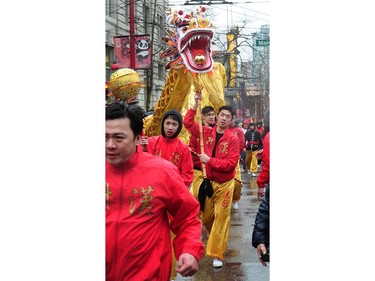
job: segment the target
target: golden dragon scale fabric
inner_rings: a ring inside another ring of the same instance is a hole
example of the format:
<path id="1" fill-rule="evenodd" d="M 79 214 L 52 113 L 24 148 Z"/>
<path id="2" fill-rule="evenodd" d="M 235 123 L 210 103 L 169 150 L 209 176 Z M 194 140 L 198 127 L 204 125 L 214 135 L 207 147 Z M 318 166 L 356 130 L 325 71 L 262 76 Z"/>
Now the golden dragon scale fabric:
<path id="1" fill-rule="evenodd" d="M 169 72 L 162 92 L 155 106 L 153 115 L 146 117 L 144 127 L 146 136 L 161 135 L 161 124 L 162 118 L 165 112 L 171 109 L 178 110 L 183 117 L 194 102 L 195 91 L 201 89 L 202 93 L 202 107 L 209 105 L 214 107 L 216 111 L 225 104 L 224 95 L 224 88 L 226 84 L 226 71 L 223 65 L 217 62 L 213 62 L 211 47 L 211 40 L 213 36 L 212 25 L 205 17 L 206 9 L 200 5 L 196 12 L 186 13 L 180 10 L 173 13 L 169 10 L 167 13 L 170 24 L 174 26 L 175 30 L 167 32 L 169 37 L 162 38 L 169 48 L 161 54 L 161 58 L 169 58 L 170 60 L 166 67 Z M 184 127 L 178 137 L 186 143 L 189 142 L 190 134 Z"/>

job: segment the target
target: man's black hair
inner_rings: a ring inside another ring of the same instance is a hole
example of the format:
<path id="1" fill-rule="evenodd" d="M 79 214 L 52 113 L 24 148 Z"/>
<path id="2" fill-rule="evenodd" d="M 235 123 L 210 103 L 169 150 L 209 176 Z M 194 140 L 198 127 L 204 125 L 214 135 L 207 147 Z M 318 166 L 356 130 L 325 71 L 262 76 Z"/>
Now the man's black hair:
<path id="1" fill-rule="evenodd" d="M 203 116 L 204 115 L 210 112 L 214 112 L 214 108 L 211 106 L 207 106 L 203 107 L 201 113 L 202 111 Z"/>
<path id="2" fill-rule="evenodd" d="M 223 105 L 225 106 L 220 107 L 218 111 L 218 115 L 222 110 L 227 110 L 231 113 L 232 119 L 235 114 L 235 112 L 234 112 L 232 107 L 227 105 Z"/>
<path id="3" fill-rule="evenodd" d="M 133 132 L 135 137 L 142 134 L 143 124 L 143 119 L 145 115 L 145 111 L 139 106 L 136 104 L 130 105 L 124 104 L 117 102 L 116 102 L 106 106 L 106 121 L 111 120 L 123 118 L 129 118 L 130 122 L 130 126 Z"/>

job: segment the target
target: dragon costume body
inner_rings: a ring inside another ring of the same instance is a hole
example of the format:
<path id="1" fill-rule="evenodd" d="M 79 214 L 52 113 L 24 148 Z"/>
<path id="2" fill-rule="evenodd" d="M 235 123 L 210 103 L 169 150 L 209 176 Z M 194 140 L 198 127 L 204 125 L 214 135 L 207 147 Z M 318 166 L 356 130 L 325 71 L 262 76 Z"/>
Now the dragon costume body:
<path id="1" fill-rule="evenodd" d="M 154 113 L 146 118 L 145 123 L 145 134 L 148 136 L 161 135 L 161 129 L 160 123 L 165 112 L 171 109 L 179 111 L 183 117 L 194 102 L 195 90 L 202 90 L 202 107 L 209 105 L 214 107 L 216 111 L 225 104 L 224 95 L 224 88 L 226 84 L 226 72 L 224 66 L 220 63 L 214 62 L 212 57 L 211 42 L 213 35 L 213 27 L 211 23 L 205 16 L 206 9 L 201 6 L 195 12 L 187 13 L 167 10 L 167 20 L 175 28 L 172 30 L 168 30 L 168 37 L 162 38 L 168 47 L 160 56 L 160 59 L 169 58 L 170 60 L 166 67 L 169 72 L 162 92 L 154 108 Z M 188 143 L 191 134 L 183 127 L 179 137 L 184 142 Z"/>

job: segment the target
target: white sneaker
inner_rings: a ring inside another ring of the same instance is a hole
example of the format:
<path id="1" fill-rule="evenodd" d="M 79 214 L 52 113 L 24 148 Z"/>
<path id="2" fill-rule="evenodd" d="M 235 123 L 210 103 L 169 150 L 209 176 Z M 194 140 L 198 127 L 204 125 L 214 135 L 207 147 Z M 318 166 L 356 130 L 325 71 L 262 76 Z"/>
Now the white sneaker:
<path id="1" fill-rule="evenodd" d="M 256 177 L 258 175 L 255 173 L 251 173 L 251 176 Z"/>
<path id="2" fill-rule="evenodd" d="M 223 263 L 221 260 L 214 258 L 213 261 L 213 267 L 216 268 L 222 267 Z"/>
<path id="3" fill-rule="evenodd" d="M 239 202 L 233 202 L 232 206 L 234 210 L 237 210 L 239 208 L 238 203 Z"/>

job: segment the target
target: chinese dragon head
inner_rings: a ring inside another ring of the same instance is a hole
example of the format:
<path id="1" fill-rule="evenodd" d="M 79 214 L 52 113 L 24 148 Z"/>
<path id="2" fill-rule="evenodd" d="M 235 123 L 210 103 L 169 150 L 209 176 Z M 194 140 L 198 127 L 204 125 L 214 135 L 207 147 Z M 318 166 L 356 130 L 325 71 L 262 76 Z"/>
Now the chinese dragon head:
<path id="1" fill-rule="evenodd" d="M 214 33 L 212 24 L 205 16 L 206 11 L 205 7 L 199 6 L 195 12 L 186 13 L 182 10 L 171 12 L 170 8 L 167 12 L 167 21 L 174 28 L 167 31 L 168 36 L 161 39 L 166 43 L 167 48 L 160 56 L 161 59 L 170 59 L 166 67 L 169 72 L 162 93 L 155 106 L 153 115 L 148 117 L 145 122 L 145 134 L 149 136 L 160 135 L 161 126 L 160 125 L 163 115 L 167 110 L 174 109 L 179 111 L 183 117 L 194 102 L 195 90 L 202 90 L 202 107 L 208 105 L 213 106 L 216 110 L 225 104 L 224 95 L 224 89 L 226 82 L 226 74 L 224 66 L 218 62 L 214 62 L 212 56 L 211 43 Z M 188 142 L 189 136 L 189 132 L 183 129 L 179 137 L 186 142 Z"/>
<path id="2" fill-rule="evenodd" d="M 170 62 L 166 65 L 166 69 L 186 67 L 190 71 L 194 73 L 206 73 L 212 71 L 213 65 L 213 61 L 211 51 L 211 41 L 213 37 L 213 27 L 209 20 L 204 17 L 205 9 L 204 7 L 200 7 L 196 14 L 190 13 L 191 14 L 185 13 L 181 10 L 172 14 L 169 9 L 167 20 L 176 27 L 174 31 L 170 30 L 168 31 L 169 37 L 161 38 L 165 41 L 169 48 L 161 54 L 161 58 L 170 57 Z"/>

